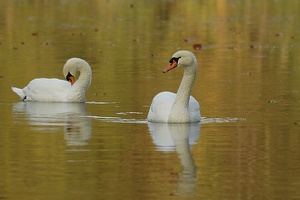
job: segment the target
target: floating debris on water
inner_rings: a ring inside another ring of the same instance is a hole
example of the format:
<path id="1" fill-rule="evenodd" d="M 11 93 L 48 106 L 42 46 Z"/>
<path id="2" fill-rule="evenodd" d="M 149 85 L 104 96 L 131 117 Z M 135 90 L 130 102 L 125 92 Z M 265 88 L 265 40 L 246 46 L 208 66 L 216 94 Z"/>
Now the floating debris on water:
<path id="1" fill-rule="evenodd" d="M 274 104 L 279 102 L 279 101 L 271 99 L 272 100 L 268 100 L 268 103 L 270 103 Z"/>
<path id="2" fill-rule="evenodd" d="M 193 48 L 196 50 L 200 50 L 202 48 L 202 44 L 193 44 Z"/>

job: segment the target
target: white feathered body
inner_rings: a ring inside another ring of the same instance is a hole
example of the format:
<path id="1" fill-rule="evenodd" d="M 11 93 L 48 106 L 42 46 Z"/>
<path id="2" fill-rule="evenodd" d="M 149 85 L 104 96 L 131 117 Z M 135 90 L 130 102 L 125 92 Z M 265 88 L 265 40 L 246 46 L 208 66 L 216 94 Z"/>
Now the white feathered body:
<path id="1" fill-rule="evenodd" d="M 176 95 L 175 93 L 165 91 L 158 94 L 153 98 L 149 111 L 148 115 L 147 120 L 151 122 L 168 122 L 168 119 L 172 109 Z M 189 102 L 187 110 L 179 111 L 178 110 L 179 114 L 176 121 L 185 123 L 188 122 L 192 123 L 195 122 L 199 122 L 201 117 L 200 116 L 200 106 L 199 104 L 194 97 L 190 96 Z M 189 115 L 186 115 L 187 111 Z"/>
<path id="2" fill-rule="evenodd" d="M 69 72 L 75 75 L 77 71 L 80 71 L 80 75 L 77 81 L 73 85 L 69 82 L 65 80 L 55 79 L 57 78 L 38 78 L 33 80 L 26 86 L 22 89 L 14 87 L 12 89 L 21 99 L 23 101 L 51 102 L 85 102 L 86 100 L 85 93 L 89 87 L 91 83 L 91 77 L 92 73 L 90 67 L 87 62 L 81 59 L 77 58 L 72 58 L 67 61 L 64 67 L 64 73 L 65 77 Z"/>
<path id="3" fill-rule="evenodd" d="M 55 102 L 67 102 L 71 100 L 66 97 L 68 97 L 70 92 L 71 92 L 71 84 L 67 81 L 62 80 L 54 78 L 49 79 L 45 78 L 39 78 L 32 80 L 27 86 L 22 89 L 13 87 L 13 91 L 17 93 L 23 101 L 34 101 Z"/>

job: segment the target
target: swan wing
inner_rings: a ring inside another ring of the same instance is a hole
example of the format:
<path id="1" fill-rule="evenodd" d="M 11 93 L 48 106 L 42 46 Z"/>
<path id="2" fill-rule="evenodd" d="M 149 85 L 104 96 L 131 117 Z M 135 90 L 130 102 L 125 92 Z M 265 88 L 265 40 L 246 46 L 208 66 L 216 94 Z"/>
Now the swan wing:
<path id="1" fill-rule="evenodd" d="M 54 79 L 38 78 L 40 79 L 35 79 L 33 80 L 22 90 L 25 95 L 26 96 L 24 100 L 29 101 L 38 101 L 57 102 L 66 102 L 67 100 L 67 96 L 69 92 L 71 89 L 71 84 L 68 82 L 63 80 L 52 78 Z"/>
<path id="2" fill-rule="evenodd" d="M 167 122 L 168 117 L 170 113 L 176 94 L 175 94 L 171 92 L 161 92 L 154 97 L 151 104 L 148 115 L 147 120 L 151 122 Z"/>

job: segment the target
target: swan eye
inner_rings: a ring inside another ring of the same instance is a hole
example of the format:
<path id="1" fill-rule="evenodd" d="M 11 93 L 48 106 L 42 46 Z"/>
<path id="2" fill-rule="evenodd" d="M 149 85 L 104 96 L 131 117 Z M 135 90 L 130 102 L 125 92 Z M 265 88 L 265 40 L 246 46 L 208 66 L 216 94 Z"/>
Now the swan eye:
<path id="1" fill-rule="evenodd" d="M 178 60 L 182 57 L 175 58 L 177 57 L 172 57 L 169 61 L 169 63 L 173 63 L 174 60 L 176 63 L 178 63 Z"/>

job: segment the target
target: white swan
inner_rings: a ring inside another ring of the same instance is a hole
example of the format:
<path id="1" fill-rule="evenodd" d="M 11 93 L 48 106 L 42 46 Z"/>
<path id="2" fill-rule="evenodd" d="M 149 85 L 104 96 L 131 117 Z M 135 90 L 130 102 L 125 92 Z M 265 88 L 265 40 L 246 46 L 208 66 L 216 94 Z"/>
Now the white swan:
<path id="1" fill-rule="evenodd" d="M 92 73 L 90 66 L 87 62 L 79 58 L 70 58 L 66 63 L 63 69 L 63 73 L 67 80 L 67 81 L 54 78 L 49 79 L 45 78 L 38 78 L 31 81 L 27 86 L 22 89 L 14 87 L 11 88 L 16 94 L 20 96 L 21 100 L 26 101 L 51 102 L 85 102 L 86 100 L 85 93 L 89 87 L 91 83 Z M 79 71 L 80 75 L 77 81 L 74 80 L 77 71 Z"/>
<path id="2" fill-rule="evenodd" d="M 192 88 L 196 75 L 198 66 L 196 58 L 193 53 L 188 51 L 182 50 L 175 53 L 170 60 L 170 65 L 163 70 L 164 73 L 176 67 L 184 67 L 184 74 L 181 83 L 177 92 L 177 94 L 170 92 L 162 92 L 158 94 L 153 98 L 148 115 L 147 120 L 151 122 L 156 122 L 179 123 L 185 123 L 200 122 L 201 118 L 200 113 L 200 107 L 198 102 L 191 96 L 190 96 Z"/>

